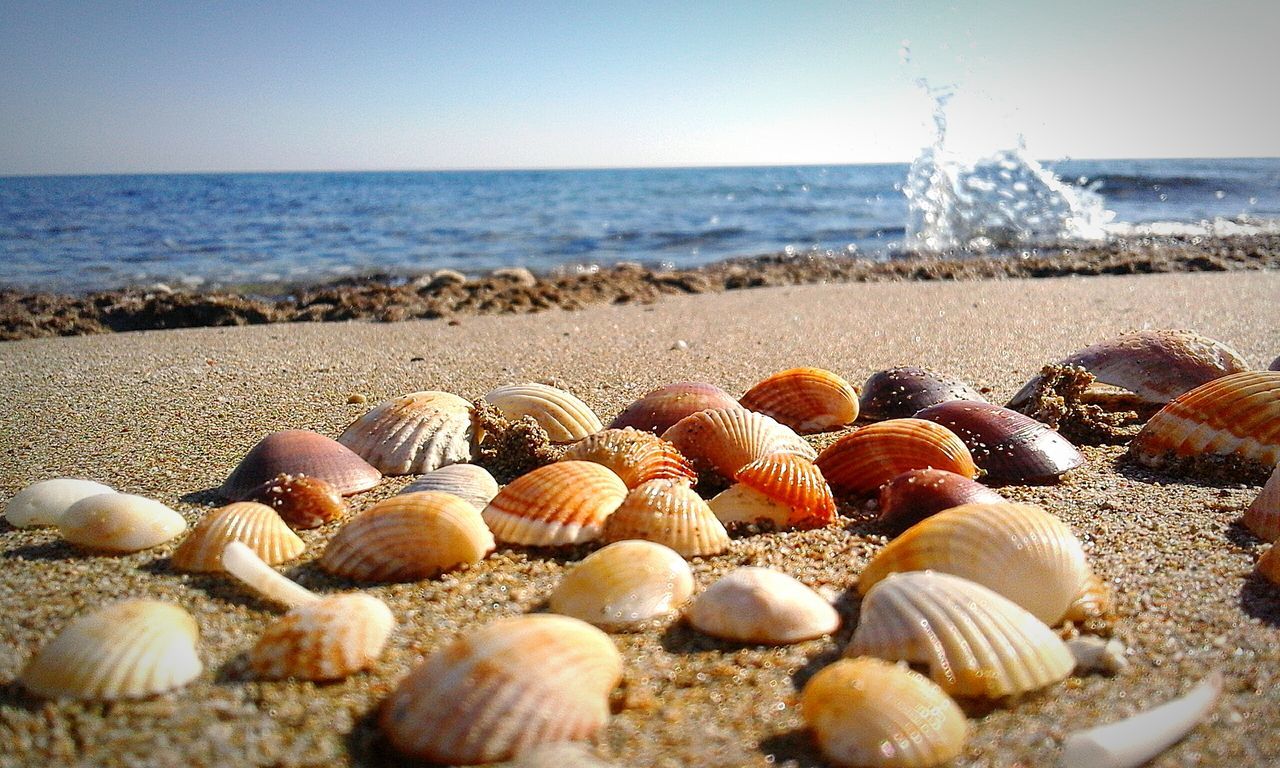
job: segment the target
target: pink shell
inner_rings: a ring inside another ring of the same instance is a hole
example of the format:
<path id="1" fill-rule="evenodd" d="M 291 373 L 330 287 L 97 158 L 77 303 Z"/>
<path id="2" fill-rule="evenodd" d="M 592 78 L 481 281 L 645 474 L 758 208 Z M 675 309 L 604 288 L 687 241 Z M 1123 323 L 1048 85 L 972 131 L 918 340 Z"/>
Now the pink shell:
<path id="1" fill-rule="evenodd" d="M 380 481 L 382 474 L 350 449 L 323 435 L 305 430 L 287 430 L 269 434 L 251 449 L 219 488 L 219 493 L 230 500 L 246 500 L 256 488 L 282 474 L 306 475 L 326 481 L 342 495 L 350 495 L 371 489 Z"/>

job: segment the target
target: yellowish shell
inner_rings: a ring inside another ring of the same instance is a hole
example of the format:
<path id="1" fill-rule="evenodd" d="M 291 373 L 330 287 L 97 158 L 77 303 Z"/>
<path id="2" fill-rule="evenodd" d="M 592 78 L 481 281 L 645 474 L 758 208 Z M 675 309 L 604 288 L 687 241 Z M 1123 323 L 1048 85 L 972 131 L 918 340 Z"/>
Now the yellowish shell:
<path id="1" fill-rule="evenodd" d="M 269 566 L 295 559 L 305 551 L 305 544 L 272 508 L 256 502 L 237 502 L 208 513 L 201 518 L 191 532 L 173 552 L 171 564 L 175 570 L 190 572 L 223 572 L 222 555 L 228 543 L 238 541 L 244 543 Z"/>
<path id="2" fill-rule="evenodd" d="M 673 444 L 681 454 L 694 461 L 709 466 L 725 477 L 732 478 L 745 466 L 769 454 L 793 454 L 813 461 L 817 452 L 802 438 L 790 429 L 766 415 L 738 408 L 702 411 L 683 418 L 662 435 L 663 439 Z"/>
<path id="3" fill-rule="evenodd" d="M 500 487 L 491 474 L 485 468 L 472 464 L 454 464 L 434 470 L 420 477 L 400 491 L 401 494 L 429 491 L 436 491 L 451 494 L 463 499 L 479 510 L 483 510 L 499 491 Z"/>
<path id="4" fill-rule="evenodd" d="M 485 395 L 485 400 L 494 406 L 509 420 L 517 420 L 526 415 L 532 417 L 547 433 L 549 440 L 556 443 L 565 443 L 582 439 L 603 429 L 602 423 L 590 407 L 571 393 L 547 385 L 536 383 L 504 385 Z"/>
<path id="5" fill-rule="evenodd" d="M 150 548 L 169 541 L 186 529 L 186 523 L 181 515 L 160 502 L 130 494 L 107 493 L 87 497 L 73 504 L 63 513 L 58 523 L 62 538 L 84 549 L 117 553 L 130 553 Z"/>
<path id="6" fill-rule="evenodd" d="M 1280 586 L 1280 550 L 1277 550 L 1277 544 L 1274 544 L 1267 548 L 1260 558 L 1256 566 L 1257 572 L 1274 584 Z"/>
<path id="7" fill-rule="evenodd" d="M 391 611 L 381 600 L 362 592 L 329 596 L 295 607 L 268 628 L 249 654 L 249 661 L 256 675 L 266 679 L 294 678 L 318 681 L 341 679 L 372 664 L 380 654 L 395 624 Z"/>
<path id="8" fill-rule="evenodd" d="M 762 492 L 742 483 L 737 483 L 713 497 L 708 504 L 714 515 L 723 525 L 768 523 L 780 530 L 786 529 L 794 511 L 788 504 L 770 497 Z"/>
<path id="9" fill-rule="evenodd" d="M 584 461 L 565 461 L 542 466 L 518 478 L 504 487 L 483 512 L 483 518 L 498 541 L 525 546 L 558 546 L 584 543 L 600 538 L 606 518 L 616 510 L 627 494 L 627 488 L 618 476 L 602 465 Z"/>
<path id="10" fill-rule="evenodd" d="M 552 614 L 537 614 L 499 620 L 466 634 L 429 656 L 404 679 L 382 705 L 380 725 L 395 748 L 412 757 L 447 764 L 473 764 L 509 760 L 543 743 L 590 739 L 607 724 L 610 712 L 608 698 L 622 675 L 622 659 L 611 639 L 600 630 L 576 619 Z"/>
<path id="11" fill-rule="evenodd" d="M 944 426 L 918 418 L 899 418 L 871 424 L 842 437 L 823 451 L 815 462 L 835 493 L 858 495 L 870 494 L 901 473 L 909 470 L 930 468 L 947 470 L 968 478 L 974 478 L 978 474 L 972 455 L 960 437 Z"/>
<path id="12" fill-rule="evenodd" d="M 111 487 L 94 481 L 69 478 L 56 478 L 38 482 L 23 488 L 6 504 L 4 518 L 11 525 L 17 528 L 57 525 L 63 513 L 75 503 L 90 496 L 116 492 Z"/>
<path id="13" fill-rule="evenodd" d="M 618 475 L 631 490 L 653 479 L 677 479 L 692 483 L 696 481 L 696 473 L 688 461 L 674 446 L 651 433 L 628 427 L 623 429 L 606 429 L 589 436 L 571 446 L 562 459 L 592 461 L 607 467 Z"/>
<path id="14" fill-rule="evenodd" d="M 466 400 L 447 392 L 421 391 L 382 402 L 346 428 L 338 440 L 388 476 L 429 472 L 442 466 L 471 460 L 473 447 L 478 441 L 472 422 L 472 407 Z"/>
<path id="15" fill-rule="evenodd" d="M 768 377 L 751 388 L 739 401 L 745 409 L 766 414 L 801 434 L 817 432 L 852 423 L 857 419 L 859 407 L 858 396 L 850 384 L 836 373 L 819 368 L 801 367 L 781 371 Z"/>
<path id="16" fill-rule="evenodd" d="M 35 656 L 20 676 L 19 682 L 31 692 L 47 698 L 93 700 L 108 700 L 141 698 L 182 687 L 200 675 L 202 666 L 196 651 L 199 632 L 196 623 L 186 611 L 176 605 L 152 600 L 129 600 L 112 604 L 75 619 Z"/>
<path id="17" fill-rule="evenodd" d="M 870 768 L 927 768 L 944 763 L 961 754 L 968 734 L 968 724 L 962 711 L 939 686 L 909 668 L 870 657 L 840 660 L 824 668 L 808 681 L 802 693 L 801 704 L 806 724 L 813 730 L 823 754 L 836 765 Z"/>
<path id="18" fill-rule="evenodd" d="M 550 597 L 551 611 L 577 618 L 607 630 L 621 630 L 672 613 L 692 595 L 694 584 L 691 568 L 678 553 L 663 545 L 641 540 L 619 541 L 594 552 L 566 573 Z"/>
<path id="19" fill-rule="evenodd" d="M 715 555 L 729 548 L 730 540 L 725 528 L 705 501 L 685 483 L 675 480 L 651 480 L 630 491 L 621 505 L 605 521 L 603 538 L 610 542 L 632 539 L 643 539 L 665 545 L 685 557 Z"/>
<path id="20" fill-rule="evenodd" d="M 1264 540 L 1274 542 L 1280 539 L 1280 463 L 1272 472 L 1262 490 L 1245 512 L 1243 521 L 1252 532 Z"/>
<path id="21" fill-rule="evenodd" d="M 743 567 L 733 571 L 710 586 L 691 603 L 686 613 L 689 623 L 700 632 L 723 639 L 737 642 L 781 645 L 798 642 L 832 633 L 839 627 L 839 616 L 833 607 L 813 590 L 786 574 L 765 568 Z"/>

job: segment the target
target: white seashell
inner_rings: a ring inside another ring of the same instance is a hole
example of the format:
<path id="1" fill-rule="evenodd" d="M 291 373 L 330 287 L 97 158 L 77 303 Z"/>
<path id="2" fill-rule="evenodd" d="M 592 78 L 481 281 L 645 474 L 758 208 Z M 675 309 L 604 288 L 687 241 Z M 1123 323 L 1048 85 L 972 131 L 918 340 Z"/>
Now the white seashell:
<path id="1" fill-rule="evenodd" d="M 119 553 L 130 553 L 153 547 L 170 540 L 186 529 L 186 523 L 182 516 L 160 502 L 130 494 L 107 493 L 83 498 L 66 510 L 59 522 L 60 533 L 68 542 L 87 549 Z"/>
<path id="2" fill-rule="evenodd" d="M 226 545 L 222 555 L 223 569 L 250 588 L 259 595 L 289 607 L 293 607 L 318 600 L 320 596 L 284 576 L 265 563 L 251 548 L 239 541 L 232 541 Z"/>
<path id="3" fill-rule="evenodd" d="M 515 421 L 526 415 L 532 417 L 547 433 L 549 440 L 555 443 L 564 443 L 579 440 L 603 429 L 602 423 L 590 407 L 571 393 L 544 384 L 528 383 L 499 386 L 483 398 L 498 409 L 507 420 Z"/>
<path id="4" fill-rule="evenodd" d="M 620 506 L 604 522 L 604 539 L 609 542 L 631 539 L 642 539 L 659 543 L 669 547 L 685 557 L 714 555 L 724 551 L 731 545 L 728 533 L 704 500 L 685 483 L 679 480 L 662 479 L 645 482 L 629 492 Z"/>
<path id="5" fill-rule="evenodd" d="M 400 494 L 430 491 L 448 493 L 461 498 L 482 511 L 499 491 L 500 487 L 493 477 L 485 468 L 472 464 L 454 464 L 437 469 L 422 476 L 401 490 Z"/>
<path id="6" fill-rule="evenodd" d="M 68 478 L 55 478 L 35 483 L 18 492 L 5 506 L 5 521 L 17 528 L 57 525 L 64 512 L 77 501 L 90 496 L 116 492 L 111 487 L 94 481 Z"/>
<path id="7" fill-rule="evenodd" d="M 608 630 L 620 630 L 673 612 L 692 595 L 694 584 L 691 568 L 678 553 L 663 545 L 642 540 L 626 540 L 609 545 L 593 553 L 566 573 L 550 597 L 550 608 L 554 612 L 574 617 Z"/>
<path id="8" fill-rule="evenodd" d="M 341 679 L 372 664 L 380 655 L 395 624 L 390 609 L 378 598 L 359 592 L 327 596 L 295 607 L 268 628 L 248 655 L 251 667 L 260 678 L 269 679 L 293 678 L 317 681 Z"/>
<path id="9" fill-rule="evenodd" d="M 1065 642 L 1076 663 L 1076 673 L 1097 671 L 1107 675 L 1116 675 L 1128 666 L 1125 646 L 1116 638 L 1102 638 L 1092 635 L 1081 635 Z"/>
<path id="10" fill-rule="evenodd" d="M 349 448 L 385 474 L 398 475 L 429 472 L 445 465 L 471 461 L 474 444 L 479 442 L 472 423 L 472 407 L 466 400 L 447 392 L 423 391 L 384 401 L 350 424 L 337 441 Z"/>
<path id="11" fill-rule="evenodd" d="M 695 629 L 712 636 L 741 643 L 784 644 L 799 642 L 835 632 L 839 625 L 839 616 L 833 607 L 813 590 L 786 574 L 765 568 L 744 567 L 735 570 L 710 586 L 690 604 L 686 614 L 689 622 Z"/>

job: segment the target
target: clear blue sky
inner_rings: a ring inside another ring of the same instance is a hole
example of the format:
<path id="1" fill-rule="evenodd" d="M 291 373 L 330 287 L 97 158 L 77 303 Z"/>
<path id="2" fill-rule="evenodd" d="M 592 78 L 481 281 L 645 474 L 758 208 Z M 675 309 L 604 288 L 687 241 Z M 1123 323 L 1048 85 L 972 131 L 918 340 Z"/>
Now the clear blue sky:
<path id="1" fill-rule="evenodd" d="M 255 170 L 326 170 L 830 163 L 910 160 L 929 138 L 929 102 L 912 82 L 919 77 L 957 86 L 950 120 L 957 145 L 990 150 L 1024 135 L 1031 150 L 1042 157 L 1280 156 L 1280 1 L 1212 2 L 1173 0 L 974 2 L 517 2 L 49 2 L 0 0 L 0 174 Z"/>

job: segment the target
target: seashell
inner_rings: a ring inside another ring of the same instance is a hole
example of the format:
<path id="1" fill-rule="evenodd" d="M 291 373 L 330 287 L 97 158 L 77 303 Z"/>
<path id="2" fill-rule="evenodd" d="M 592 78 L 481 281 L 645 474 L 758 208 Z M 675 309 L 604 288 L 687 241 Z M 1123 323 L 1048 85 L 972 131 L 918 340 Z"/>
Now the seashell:
<path id="1" fill-rule="evenodd" d="M 818 368 L 802 367 L 786 370 L 773 374 L 754 386 L 739 399 L 744 408 L 767 415 L 801 434 L 818 432 L 852 423 L 857 419 L 859 411 L 858 396 L 850 384 L 835 373 Z"/>
<path id="2" fill-rule="evenodd" d="M 1147 330 L 1127 333 L 1085 348 L 1062 360 L 1058 365 L 1082 367 L 1091 373 L 1097 381 L 1129 390 L 1147 402 L 1161 405 L 1194 388 L 1224 375 L 1249 370 L 1248 365 L 1239 354 L 1225 344 L 1187 330 Z M 1009 408 L 1018 408 L 1033 396 L 1041 377 L 1036 377 L 1026 384 L 1010 401 Z"/>
<path id="3" fill-rule="evenodd" d="M 575 742 L 563 742 L 538 746 L 524 753 L 517 760 L 506 763 L 503 768 L 618 768 L 613 764 L 598 757 L 588 745 Z"/>
<path id="4" fill-rule="evenodd" d="M 227 543 L 239 541 L 245 544 L 270 566 L 296 558 L 305 551 L 306 546 L 273 509 L 257 502 L 236 502 L 206 514 L 200 519 L 190 533 L 173 552 L 171 564 L 175 570 L 187 572 L 223 572 L 222 555 Z"/>
<path id="5" fill-rule="evenodd" d="M 739 522 L 751 523 L 762 519 L 771 521 L 778 528 L 810 529 L 825 526 L 835 519 L 836 508 L 830 489 L 816 466 L 809 460 L 789 454 L 770 454 L 747 465 L 737 473 L 738 484 L 716 496 L 709 506 L 722 523 Z"/>
<path id="6" fill-rule="evenodd" d="M 454 464 L 437 469 L 422 476 L 401 490 L 399 494 L 433 491 L 448 493 L 463 499 L 479 510 L 483 510 L 499 491 L 499 485 L 486 468 L 472 464 Z"/>
<path id="7" fill-rule="evenodd" d="M 684 557 L 705 556 L 717 554 L 729 548 L 730 540 L 724 527 L 704 500 L 685 483 L 675 480 L 651 480 L 630 491 L 616 511 L 607 517 L 604 524 L 604 540 L 611 542 L 629 539 L 638 539 L 652 541 L 669 547 Z"/>
<path id="8" fill-rule="evenodd" d="M 958 436 L 946 428 L 931 422 L 913 418 L 902 418 L 871 424 L 844 436 L 826 448 L 817 458 L 816 465 L 836 493 L 862 495 L 874 492 L 882 485 L 907 470 L 931 468 L 947 470 L 969 478 L 976 476 L 977 469 L 968 449 Z"/>
<path id="9" fill-rule="evenodd" d="M 1280 540 L 1280 464 L 1277 464 L 1263 488 L 1244 513 L 1243 522 L 1254 534 L 1265 541 L 1274 542 Z"/>
<path id="10" fill-rule="evenodd" d="M 1104 592 L 1087 600 L 1089 605 L 1105 610 L 1109 598 L 1089 567 L 1080 541 L 1062 521 L 1037 506 L 1027 504 L 999 503 L 964 505 L 943 511 L 912 527 L 877 553 L 861 573 L 857 587 L 863 595 L 893 572 L 934 570 L 955 575 L 982 585 L 1006 597 L 1051 626 L 1068 617 L 1069 609 L 1086 593 Z"/>
<path id="11" fill-rule="evenodd" d="M 954 575 L 926 571 L 892 574 L 874 586 L 863 598 L 859 623 L 845 656 L 869 655 L 929 665 L 931 678 L 952 696 L 999 698 L 1037 690 L 1067 677 L 1076 663 L 1066 646 L 1049 627 L 1018 605 L 985 587 Z"/>
<path id="12" fill-rule="evenodd" d="M 503 488 L 481 514 L 498 541 L 525 546 L 556 546 L 585 543 L 600 538 L 606 518 L 615 511 L 627 495 L 626 486 L 616 474 L 599 464 L 583 461 L 563 461 L 540 467 L 518 478 Z"/>
<path id="13" fill-rule="evenodd" d="M 70 506 L 63 514 L 58 523 L 61 536 L 69 542 L 85 549 L 118 553 L 131 553 L 150 548 L 169 541 L 186 529 L 186 522 L 180 514 L 160 502 L 134 495 L 113 492 L 86 497 Z"/>
<path id="14" fill-rule="evenodd" d="M 1273 371 L 1280 371 L 1280 356 L 1279 356 L 1273 360 L 1268 367 L 1268 370 Z"/>
<path id="15" fill-rule="evenodd" d="M 291 608 L 319 600 L 320 596 L 284 576 L 265 563 L 254 551 L 242 542 L 232 541 L 227 544 L 221 558 L 223 570 L 249 587 L 260 596 L 274 601 Z"/>
<path id="16" fill-rule="evenodd" d="M 184 609 L 172 604 L 150 600 L 128 600 L 108 605 L 73 620 L 31 660 L 19 677 L 19 682 L 32 693 L 53 699 L 107 700 L 142 698 L 182 687 L 200 675 L 202 666 L 196 651 L 199 632 L 195 621 Z"/>
<path id="17" fill-rule="evenodd" d="M 822 753 L 835 765 L 873 768 L 928 768 L 948 761 L 961 753 L 968 735 L 968 724 L 963 713 L 953 700 L 935 683 L 908 668 L 871 657 L 841 660 L 822 669 L 806 683 L 801 696 L 801 706 L 806 724 L 813 730 Z"/>
<path id="18" fill-rule="evenodd" d="M 879 521 L 898 533 L 937 513 L 949 508 L 972 503 L 1000 503 L 1006 501 L 999 493 L 969 478 L 942 469 L 916 469 L 900 474 L 881 487 L 878 500 Z"/>
<path id="19" fill-rule="evenodd" d="M 658 434 L 663 433 L 685 417 L 701 411 L 713 409 L 740 409 L 741 405 L 731 395 L 714 385 L 697 382 L 680 382 L 661 387 L 650 392 L 632 404 L 608 425 L 611 430 L 629 427 Z"/>
<path id="20" fill-rule="evenodd" d="M 860 412 L 863 417 L 876 421 L 911 417 L 924 408 L 943 402 L 958 400 L 988 402 L 982 395 L 965 382 L 950 376 L 914 366 L 894 367 L 874 374 L 865 382 L 860 399 Z"/>
<path id="21" fill-rule="evenodd" d="M 508 420 L 515 421 L 526 415 L 532 417 L 547 433 L 548 439 L 555 443 L 564 443 L 579 440 L 600 431 L 603 426 L 596 414 L 582 401 L 570 393 L 544 384 L 529 383 L 502 386 L 485 395 L 485 400 L 497 408 Z"/>
<path id="22" fill-rule="evenodd" d="M 574 617 L 607 630 L 621 630 L 672 613 L 693 594 L 694 582 L 690 567 L 678 553 L 660 544 L 637 539 L 611 544 L 593 553 L 566 573 L 550 597 L 550 609 L 557 613 Z"/>
<path id="23" fill-rule="evenodd" d="M 281 474 L 304 475 L 321 479 L 329 483 L 342 495 L 350 495 L 374 488 L 382 477 L 381 473 L 345 446 L 323 435 L 305 430 L 286 430 L 267 435 L 249 451 L 218 490 L 220 495 L 231 500 L 246 500 L 254 490 Z"/>
<path id="24" fill-rule="evenodd" d="M 579 620 L 553 614 L 537 614 L 499 620 L 464 635 L 428 657 L 404 678 L 383 704 L 379 724 L 395 748 L 410 756 L 439 763 L 477 764 L 511 759 L 544 743 L 590 739 L 606 725 L 610 714 L 608 695 L 622 678 L 622 658 L 607 634 Z"/>
<path id="25" fill-rule="evenodd" d="M 1264 551 L 1256 565 L 1256 572 L 1274 584 L 1280 585 L 1280 551 L 1277 550 L 1277 544 L 1273 544 Z"/>
<path id="26" fill-rule="evenodd" d="M 767 524 L 776 529 L 785 529 L 796 512 L 784 502 L 773 498 L 745 484 L 737 483 L 713 497 L 708 503 L 709 508 L 720 523 L 726 526 L 736 524 L 756 525 Z"/>
<path id="27" fill-rule="evenodd" d="M 563 456 L 564 460 L 591 461 L 603 465 L 616 473 L 631 490 L 651 480 L 662 479 L 684 480 L 691 484 L 696 483 L 697 474 L 686 458 L 671 444 L 651 433 L 632 428 L 603 430 L 587 437 L 573 445 Z"/>
<path id="28" fill-rule="evenodd" d="M 473 426 L 471 404 L 456 395 L 437 391 L 421 391 L 384 401 L 350 424 L 338 439 L 339 443 L 349 448 L 387 475 L 399 475 L 429 472 L 445 465 L 470 461 L 480 438 Z"/>
<path id="29" fill-rule="evenodd" d="M 993 404 L 953 401 L 929 407 L 916 414 L 916 418 L 929 420 L 946 426 L 963 440 L 978 467 L 987 472 L 985 480 L 998 483 L 1033 483 L 1052 482 L 1066 472 L 1082 465 L 1085 459 L 1076 447 L 1048 426 L 1025 415 Z"/>
<path id="30" fill-rule="evenodd" d="M 26 487 L 13 496 L 5 506 L 5 520 L 16 528 L 43 526 L 56 526 L 63 513 L 73 504 L 86 497 L 116 492 L 111 487 L 94 481 L 69 478 L 55 478 L 34 483 Z"/>
<path id="31" fill-rule="evenodd" d="M 813 590 L 786 574 L 765 568 L 742 566 L 711 585 L 690 604 L 686 612 L 689 623 L 700 632 L 715 637 L 736 642 L 777 645 L 794 643 L 834 633 L 839 625 L 839 616 L 833 607 Z"/>
<path id="32" fill-rule="evenodd" d="M 351 520 L 331 539 L 319 561 L 320 566 L 329 572 L 361 582 L 411 581 L 429 578 L 462 565 L 477 563 L 495 548 L 494 539 L 475 508 L 458 497 L 438 492 L 419 492 L 394 496 L 380 502 Z"/>
<path id="33" fill-rule="evenodd" d="M 314 528 L 342 517 L 348 509 L 342 497 L 333 486 L 324 480 L 303 475 L 281 474 L 249 493 L 250 500 L 269 506 L 290 526 L 301 529 Z"/>
<path id="34" fill-rule="evenodd" d="M 257 676 L 264 679 L 280 679 L 293 678 L 316 681 L 339 680 L 369 666 L 379 657 L 395 624 L 391 611 L 381 600 L 362 592 L 327 596 L 295 607 L 269 627 L 248 654 L 249 663 Z"/>
<path id="35" fill-rule="evenodd" d="M 1265 466 L 1269 470 L 1280 462 L 1280 372 L 1250 371 L 1221 377 L 1179 396 L 1152 417 L 1130 444 L 1129 454 L 1142 464 L 1156 468 L 1165 468 L 1181 459 L 1208 455 L 1231 456 Z"/>
<path id="36" fill-rule="evenodd" d="M 738 408 L 727 410 L 710 410 L 698 412 L 683 419 L 665 432 L 662 437 L 673 444 L 679 452 L 698 464 L 708 465 L 727 478 L 732 478 L 746 465 L 769 454 L 793 454 L 813 461 L 817 452 L 796 433 L 766 415 Z"/>

